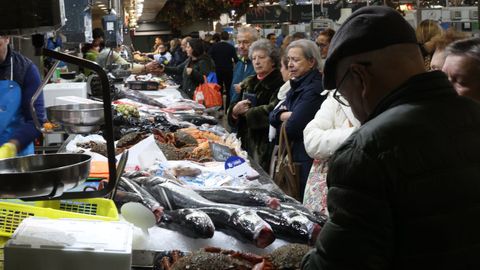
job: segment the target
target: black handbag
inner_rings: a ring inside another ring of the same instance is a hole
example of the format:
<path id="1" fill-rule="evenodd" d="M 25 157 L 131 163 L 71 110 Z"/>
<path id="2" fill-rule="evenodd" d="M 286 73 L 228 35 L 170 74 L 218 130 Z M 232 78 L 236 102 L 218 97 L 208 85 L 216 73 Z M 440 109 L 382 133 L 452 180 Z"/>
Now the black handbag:
<path id="1" fill-rule="evenodd" d="M 281 127 L 279 142 L 278 153 L 274 171 L 273 179 L 277 186 L 286 194 L 300 201 L 300 178 L 301 164 L 299 163 L 293 162 L 291 151 L 291 147 L 288 140 L 285 127 L 286 123 L 284 122 Z"/>

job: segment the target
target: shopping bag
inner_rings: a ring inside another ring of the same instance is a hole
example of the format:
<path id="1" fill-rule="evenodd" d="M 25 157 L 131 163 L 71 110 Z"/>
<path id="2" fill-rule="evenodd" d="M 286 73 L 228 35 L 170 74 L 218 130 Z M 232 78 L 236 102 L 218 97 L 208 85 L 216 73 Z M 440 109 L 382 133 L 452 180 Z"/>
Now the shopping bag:
<path id="1" fill-rule="evenodd" d="M 212 83 L 218 84 L 218 81 L 217 76 L 215 72 L 210 72 L 207 77 L 207 82 Z"/>
<path id="2" fill-rule="evenodd" d="M 328 190 L 326 178 L 327 178 L 328 166 L 328 160 L 314 160 L 314 161 L 307 179 L 304 195 L 304 199 L 303 203 L 306 208 L 313 212 L 318 212 L 324 214 L 328 216 L 327 199 L 327 194 Z"/>
<path id="3" fill-rule="evenodd" d="M 293 162 L 291 151 L 291 147 L 288 140 L 285 127 L 285 121 L 281 128 L 277 157 L 273 179 L 277 186 L 286 194 L 300 201 L 300 178 L 301 164 L 299 163 Z"/>
<path id="4" fill-rule="evenodd" d="M 208 82 L 208 81 L 205 75 L 204 78 L 204 83 L 200 84 L 195 90 L 194 94 L 193 99 L 199 103 L 204 105 L 207 108 L 218 106 L 222 106 L 223 99 L 220 90 L 221 88 L 219 84 L 213 83 Z"/>

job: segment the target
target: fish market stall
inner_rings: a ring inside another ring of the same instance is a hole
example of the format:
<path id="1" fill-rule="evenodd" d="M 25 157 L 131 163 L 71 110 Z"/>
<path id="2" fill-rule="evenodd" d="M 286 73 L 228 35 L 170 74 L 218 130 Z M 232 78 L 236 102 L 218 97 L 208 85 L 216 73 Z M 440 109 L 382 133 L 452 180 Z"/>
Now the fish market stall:
<path id="1" fill-rule="evenodd" d="M 283 193 L 241 147 L 239 139 L 220 126 L 217 119 L 208 115 L 204 106 L 192 100 L 182 98 L 175 86 L 167 84 L 162 90 L 157 86 L 145 90 L 158 78 L 148 75 L 143 77 L 135 76 L 131 82 L 143 81 L 139 90 L 137 83 L 119 83 L 113 89 L 111 102 L 114 149 L 117 161 L 128 152 L 128 158 L 125 162 L 125 171 L 121 170 L 112 197 L 123 218 L 132 221 L 126 211 L 135 205 L 139 206 L 135 212 L 147 211 L 144 216 L 133 222 L 140 227 L 134 230 L 132 259 L 135 266 L 162 267 L 166 269 L 183 254 L 197 251 L 201 248 L 214 247 L 218 249 L 207 249 L 201 257 L 207 258 L 231 249 L 242 253 L 253 253 L 259 256 L 251 262 L 262 263 L 267 255 L 290 243 L 312 245 L 325 222 L 325 218 L 310 212 L 298 202 Z M 76 190 L 93 189 L 100 190 L 112 180 L 109 170 L 108 148 L 102 132 L 93 132 L 70 136 L 61 147 L 61 152 L 88 154 L 92 156 L 90 179 Z M 169 81 L 163 77 L 162 82 Z"/>
<path id="2" fill-rule="evenodd" d="M 31 107 L 35 125 L 44 134 L 60 132 L 71 134 L 61 147 L 61 153 L 8 159 L 2 161 L 2 198 L 30 199 L 34 202 L 12 202 L 12 208 L 6 209 L 10 202 L 4 202 L 3 229 L 4 236 L 12 237 L 5 246 L 6 269 L 79 269 L 129 269 L 132 265 L 160 269 L 174 269 L 197 268 L 199 262 L 206 269 L 236 266 L 245 269 L 270 269 L 281 268 L 274 260 L 284 256 L 277 253 L 289 243 L 312 244 L 325 221 L 323 217 L 311 213 L 295 200 L 283 194 L 241 148 L 239 140 L 219 125 L 217 119 L 207 115 L 207 109 L 202 105 L 182 97 L 168 78 L 148 75 L 137 76 L 124 80 L 128 72 L 107 72 L 96 63 L 63 53 L 43 49 L 43 55 L 56 60 L 32 100 L 32 105 L 61 60 L 94 71 L 100 80 L 100 93 L 92 91 L 92 99 L 99 94 L 103 98 L 97 103 L 76 99 L 70 104 L 55 105 L 46 109 L 49 122 L 42 125 Z M 296 265 L 309 246 L 290 247 L 286 253 L 295 253 Z M 118 209 L 122 218 L 136 225 L 135 230 L 129 223 L 118 221 Z M 61 218 L 75 218 L 67 221 Z"/>
<path id="3" fill-rule="evenodd" d="M 264 255 L 290 243 L 312 244 L 325 221 L 323 217 L 312 214 L 299 203 L 281 192 L 271 179 L 241 148 L 239 140 L 219 125 L 216 119 L 205 114 L 205 107 L 188 99 L 144 95 L 137 90 L 117 89 L 118 94 L 112 102 L 116 156 L 128 149 L 129 157 L 125 172 L 119 182 L 114 199 L 119 211 L 125 203 L 137 202 L 149 209 L 155 218 L 155 225 L 145 230 L 136 229 L 133 241 L 133 265 L 153 266 L 152 258 L 173 250 L 188 252 L 211 246 L 227 250 L 234 250 Z M 69 136 L 61 151 L 94 153 L 94 164 L 106 163 L 104 142 L 100 135 L 78 136 Z M 235 166 L 230 168 L 228 164 L 239 161 L 243 169 L 239 174 Z M 99 177 L 103 174 L 93 166 L 92 177 Z M 234 156 L 234 161 L 228 161 Z"/>

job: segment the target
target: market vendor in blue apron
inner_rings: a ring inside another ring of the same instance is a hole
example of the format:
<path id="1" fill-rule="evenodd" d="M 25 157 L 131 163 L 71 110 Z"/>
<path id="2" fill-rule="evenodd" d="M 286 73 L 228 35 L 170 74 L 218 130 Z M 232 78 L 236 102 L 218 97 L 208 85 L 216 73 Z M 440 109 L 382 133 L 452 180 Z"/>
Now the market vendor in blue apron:
<path id="1" fill-rule="evenodd" d="M 0 34 L 0 159 L 29 155 L 34 153 L 34 147 L 33 142 L 41 133 L 35 128 L 29 108 L 32 97 L 41 83 L 40 75 L 36 66 L 27 58 L 19 53 L 14 51 L 9 45 L 10 41 L 10 37 Z M 38 118 L 42 123 L 45 118 L 45 112 L 43 95 L 40 95 L 34 105 Z"/>

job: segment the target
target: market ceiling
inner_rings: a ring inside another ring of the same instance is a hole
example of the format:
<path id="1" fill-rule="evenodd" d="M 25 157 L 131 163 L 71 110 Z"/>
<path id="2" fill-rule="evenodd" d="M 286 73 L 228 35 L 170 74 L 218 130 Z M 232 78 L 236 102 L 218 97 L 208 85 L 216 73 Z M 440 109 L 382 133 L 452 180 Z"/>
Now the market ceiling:
<path id="1" fill-rule="evenodd" d="M 144 5 L 143 12 L 138 21 L 143 21 L 150 22 L 155 21 L 156 16 L 163 7 L 168 0 L 144 0 L 143 5 Z M 106 8 L 108 5 L 109 0 L 94 0 L 93 2 L 94 4 L 92 10 L 93 16 L 102 16 L 106 14 Z M 132 4 L 133 0 L 120 0 L 124 7 L 128 9 Z M 112 0 L 113 3 L 116 0 Z"/>

